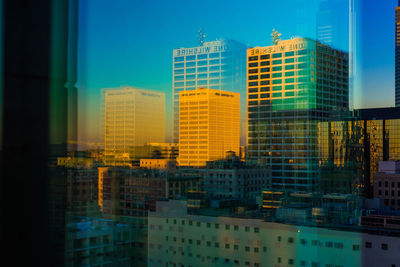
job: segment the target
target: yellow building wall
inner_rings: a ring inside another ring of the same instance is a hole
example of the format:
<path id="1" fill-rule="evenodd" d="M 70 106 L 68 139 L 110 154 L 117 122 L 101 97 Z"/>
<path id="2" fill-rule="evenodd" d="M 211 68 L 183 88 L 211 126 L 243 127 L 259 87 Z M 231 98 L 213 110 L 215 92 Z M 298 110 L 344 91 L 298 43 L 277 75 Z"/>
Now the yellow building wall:
<path id="1" fill-rule="evenodd" d="M 197 88 L 199 89 L 188 91 L 182 91 L 179 95 L 179 151 L 178 164 L 181 166 L 205 166 L 207 161 L 223 159 L 227 151 L 234 151 L 238 156 L 240 143 L 240 120 L 239 103 L 240 97 L 239 93 L 235 93 L 224 91 L 205 88 Z"/>

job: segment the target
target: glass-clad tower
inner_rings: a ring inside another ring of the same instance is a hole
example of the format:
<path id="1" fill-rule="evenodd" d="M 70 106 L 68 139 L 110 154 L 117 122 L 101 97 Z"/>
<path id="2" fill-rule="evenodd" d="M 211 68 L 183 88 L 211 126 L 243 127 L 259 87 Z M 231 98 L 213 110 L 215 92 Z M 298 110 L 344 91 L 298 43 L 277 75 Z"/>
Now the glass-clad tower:
<path id="1" fill-rule="evenodd" d="M 219 40 L 210 42 L 204 42 L 202 46 L 187 48 L 173 49 L 173 132 L 173 142 L 179 143 L 179 94 L 181 91 L 194 90 L 201 87 L 240 93 L 241 140 L 241 144 L 244 145 L 246 141 L 246 52 L 247 46 L 236 41 L 230 40 Z"/>
<path id="2" fill-rule="evenodd" d="M 247 51 L 248 87 L 248 159 L 271 165 L 273 187 L 280 190 L 301 191 L 313 190 L 317 188 L 319 178 L 317 146 L 318 142 L 317 125 L 318 121 L 325 121 L 343 112 L 348 110 L 348 54 L 331 48 L 313 40 L 302 38 L 297 38 L 284 41 L 279 41 L 276 45 L 252 48 Z"/>

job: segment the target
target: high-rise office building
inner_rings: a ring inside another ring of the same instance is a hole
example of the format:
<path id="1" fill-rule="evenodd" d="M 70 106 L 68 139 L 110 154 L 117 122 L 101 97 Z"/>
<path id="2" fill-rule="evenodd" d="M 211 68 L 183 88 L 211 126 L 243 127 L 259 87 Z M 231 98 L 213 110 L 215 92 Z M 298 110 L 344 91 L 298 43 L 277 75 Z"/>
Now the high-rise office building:
<path id="1" fill-rule="evenodd" d="M 400 106 L 400 0 L 399 1 L 397 8 L 396 6 L 395 13 L 395 106 L 398 107 Z"/>
<path id="2" fill-rule="evenodd" d="M 231 40 L 217 40 L 219 41 L 205 42 L 199 47 L 173 49 L 173 128 L 173 141 L 178 144 L 179 132 L 179 92 L 189 90 L 193 90 L 202 87 L 241 93 L 241 99 L 240 105 L 241 113 L 241 144 L 246 145 L 246 78 L 245 74 L 246 66 L 246 52 L 247 46 L 238 42 Z"/>
<path id="3" fill-rule="evenodd" d="M 239 142 L 239 93 L 234 93 L 220 90 L 204 88 L 193 90 L 179 92 L 179 153 L 178 162 L 180 166 L 205 166 L 207 161 L 216 160 L 225 158 L 226 152 L 232 151 L 238 154 L 240 145 Z"/>
<path id="4" fill-rule="evenodd" d="M 141 146 L 149 142 L 165 142 L 165 94 L 160 92 L 146 90 L 129 87 L 124 88 L 114 88 L 104 89 L 104 143 L 105 155 L 107 156 L 129 160 L 135 159 L 136 147 Z"/>
<path id="5" fill-rule="evenodd" d="M 290 40 L 280 41 L 274 46 L 249 48 L 247 52 L 248 60 L 248 159 L 261 161 L 271 166 L 273 187 L 285 190 L 306 191 L 317 188 L 319 174 L 317 152 L 317 122 L 326 120 L 348 109 L 348 54 L 331 48 L 313 40 L 302 38 L 296 38 Z"/>

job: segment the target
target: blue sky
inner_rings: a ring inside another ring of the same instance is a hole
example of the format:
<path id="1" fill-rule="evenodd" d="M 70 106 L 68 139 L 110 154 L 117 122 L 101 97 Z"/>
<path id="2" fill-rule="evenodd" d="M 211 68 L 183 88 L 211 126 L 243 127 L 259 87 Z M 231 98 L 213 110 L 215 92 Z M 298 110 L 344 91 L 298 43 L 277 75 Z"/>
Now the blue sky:
<path id="1" fill-rule="evenodd" d="M 167 125 L 171 125 L 172 65 L 172 52 L 173 48 L 197 46 L 197 29 L 203 29 L 207 35 L 207 40 L 214 40 L 218 38 L 233 39 L 252 46 L 263 46 L 270 45 L 270 34 L 273 28 L 277 28 L 282 34 L 282 39 L 298 36 L 316 38 L 316 17 L 320 0 L 258 0 L 250 2 L 238 1 L 185 1 L 173 0 L 169 1 L 101 0 L 80 0 L 79 54 L 78 79 L 80 116 L 79 127 L 81 141 L 94 141 L 98 139 L 99 125 L 100 88 L 127 85 L 166 92 L 167 101 Z M 395 1 L 389 0 L 376 1 L 368 0 L 358 0 L 363 3 L 357 7 L 359 22 L 363 28 L 358 37 L 357 72 L 360 76 L 356 83 L 358 88 L 355 92 L 355 103 L 360 106 L 391 106 L 394 102 L 394 35 L 394 11 Z M 346 23 L 347 10 L 343 10 L 341 23 Z M 342 49 L 346 49 L 347 42 L 336 45 Z"/>

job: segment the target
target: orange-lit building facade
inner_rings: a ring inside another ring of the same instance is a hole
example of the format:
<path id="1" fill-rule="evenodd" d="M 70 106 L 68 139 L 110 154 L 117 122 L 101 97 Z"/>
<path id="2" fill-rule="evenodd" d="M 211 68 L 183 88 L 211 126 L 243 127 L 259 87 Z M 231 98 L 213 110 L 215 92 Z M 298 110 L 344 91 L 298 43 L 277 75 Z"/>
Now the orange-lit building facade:
<path id="1" fill-rule="evenodd" d="M 240 130 L 239 125 L 240 118 L 239 103 L 240 94 L 236 93 L 206 88 L 199 88 L 195 90 L 179 92 L 179 151 L 178 164 L 181 166 L 195 166 L 193 167 L 205 166 L 207 161 L 223 159 L 227 151 L 232 151 L 239 155 Z"/>

